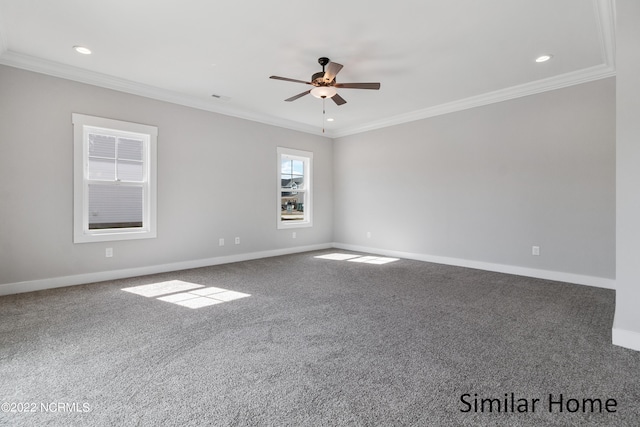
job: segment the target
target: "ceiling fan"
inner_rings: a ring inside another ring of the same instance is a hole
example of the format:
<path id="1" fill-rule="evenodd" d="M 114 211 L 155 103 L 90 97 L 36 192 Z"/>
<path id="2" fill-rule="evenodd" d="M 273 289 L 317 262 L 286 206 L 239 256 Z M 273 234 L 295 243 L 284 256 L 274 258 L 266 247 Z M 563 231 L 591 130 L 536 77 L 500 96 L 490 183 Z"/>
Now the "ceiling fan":
<path id="1" fill-rule="evenodd" d="M 344 105 L 347 101 L 338 94 L 336 88 L 363 89 L 378 90 L 380 87 L 380 83 L 337 83 L 335 77 L 344 66 L 334 62 L 330 62 L 329 58 L 321 57 L 317 61 L 322 67 L 322 71 L 312 74 L 310 82 L 278 76 L 269 76 L 272 79 L 287 81 L 306 84 L 314 86 L 314 88 L 291 97 L 284 100 L 290 102 L 300 98 L 310 93 L 315 97 L 324 99 L 330 98 L 338 105 Z"/>

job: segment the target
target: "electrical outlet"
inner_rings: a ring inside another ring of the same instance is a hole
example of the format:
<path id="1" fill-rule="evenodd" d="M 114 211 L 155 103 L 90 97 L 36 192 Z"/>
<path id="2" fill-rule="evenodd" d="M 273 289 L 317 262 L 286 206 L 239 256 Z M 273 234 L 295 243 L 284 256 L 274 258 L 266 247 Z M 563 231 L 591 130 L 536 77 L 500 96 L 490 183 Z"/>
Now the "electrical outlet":
<path id="1" fill-rule="evenodd" d="M 223 246 L 225 245 L 225 241 L 224 238 L 220 238 L 219 241 L 219 246 Z"/>
<path id="2" fill-rule="evenodd" d="M 540 247 L 538 246 L 532 246 L 532 255 L 535 256 L 539 256 L 540 254 Z"/>
<path id="3" fill-rule="evenodd" d="M 369 230 L 366 234 L 367 239 L 368 238 L 371 238 L 372 235 L 370 231 Z"/>
<path id="4" fill-rule="evenodd" d="M 105 251 L 105 258 L 106 256 L 108 258 L 113 257 L 113 248 L 106 248 Z"/>
<path id="5" fill-rule="evenodd" d="M 295 231 L 293 232 L 292 233 L 292 237 L 294 240 L 297 236 L 297 235 Z"/>
<path id="6" fill-rule="evenodd" d="M 240 244 L 240 237 L 235 237 L 235 243 L 236 245 Z"/>

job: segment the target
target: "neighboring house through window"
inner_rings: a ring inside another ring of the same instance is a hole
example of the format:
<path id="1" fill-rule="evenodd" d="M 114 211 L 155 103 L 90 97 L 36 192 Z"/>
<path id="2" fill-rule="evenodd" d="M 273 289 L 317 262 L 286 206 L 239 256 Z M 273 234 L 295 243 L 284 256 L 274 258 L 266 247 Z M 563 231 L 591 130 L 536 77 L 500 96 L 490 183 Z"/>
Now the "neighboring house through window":
<path id="1" fill-rule="evenodd" d="M 277 223 L 278 228 L 287 228 L 308 227 L 312 226 L 312 169 L 313 153 L 310 152 L 278 147 L 277 151 L 278 167 L 278 191 L 277 198 L 278 202 L 277 211 L 278 218 Z"/>
<path id="2" fill-rule="evenodd" d="M 72 118 L 74 130 L 74 243 L 151 238 L 156 237 L 156 163 L 157 127 L 73 113 Z"/>

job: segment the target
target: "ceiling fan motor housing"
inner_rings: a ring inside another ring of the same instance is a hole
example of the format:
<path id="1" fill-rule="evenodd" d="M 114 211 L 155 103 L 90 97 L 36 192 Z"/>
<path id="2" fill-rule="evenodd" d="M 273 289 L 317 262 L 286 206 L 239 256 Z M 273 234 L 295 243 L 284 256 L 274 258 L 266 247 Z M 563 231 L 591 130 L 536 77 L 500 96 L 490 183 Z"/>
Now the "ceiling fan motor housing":
<path id="1" fill-rule="evenodd" d="M 329 85 L 324 82 L 324 77 L 325 73 L 323 70 L 322 72 L 318 72 L 313 74 L 311 78 L 311 83 L 315 86 L 324 86 Z M 335 83 L 335 79 L 330 83 Z"/>
<path id="2" fill-rule="evenodd" d="M 311 78 L 311 83 L 315 86 L 330 86 L 336 83 L 335 77 L 332 82 L 325 82 L 324 78 L 325 74 L 325 66 L 330 63 L 330 59 L 326 57 L 319 57 L 318 62 L 322 67 L 322 72 L 314 73 Z"/>

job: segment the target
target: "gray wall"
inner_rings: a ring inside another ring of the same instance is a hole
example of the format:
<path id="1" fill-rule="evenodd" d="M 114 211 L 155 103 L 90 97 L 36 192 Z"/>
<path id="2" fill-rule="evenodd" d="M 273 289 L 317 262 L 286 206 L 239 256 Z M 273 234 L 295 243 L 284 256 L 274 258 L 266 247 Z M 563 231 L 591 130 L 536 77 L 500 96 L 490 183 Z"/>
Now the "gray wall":
<path id="1" fill-rule="evenodd" d="M 332 141 L 325 138 L 158 101 L 0 65 L 0 284 L 12 283 L 156 265 L 321 244 L 330 244 L 332 240 Z M 158 239 L 102 243 L 72 244 L 73 166 L 72 112 L 158 126 Z M 297 229 L 297 238 L 293 241 L 290 230 L 276 230 L 276 149 L 278 145 L 314 152 L 314 227 Z M 105 247 L 113 247 L 114 258 L 105 258 Z M 240 246 L 233 245 L 234 236 L 242 237 Z M 217 246 L 220 236 L 226 239 L 225 247 Z"/>
<path id="2" fill-rule="evenodd" d="M 637 44 L 640 39 L 640 3 L 636 0 L 617 0 L 617 106 L 617 281 L 616 310 L 613 337 L 613 343 L 640 350 L 640 163 L 640 51 Z"/>
<path id="3" fill-rule="evenodd" d="M 337 139 L 334 146 L 334 241 L 341 244 L 560 272 L 611 279 L 615 277 L 615 79 L 607 79 Z M 532 256 L 532 245 L 540 246 L 541 256 Z"/>
<path id="4" fill-rule="evenodd" d="M 0 285 L 4 284 L 213 258 L 316 245 L 343 244 L 605 278 L 615 278 L 615 80 L 608 79 L 337 139 L 334 143 L 329 139 L 166 103 L 7 67 L 0 66 Z M 72 111 L 159 126 L 158 239 L 84 244 L 72 244 Z M 275 148 L 280 145 L 314 152 L 314 227 L 297 229 L 297 239 L 291 239 L 291 230 L 276 230 L 275 193 Z M 540 257 L 531 256 L 531 245 L 541 246 Z M 114 247 L 114 258 L 104 258 L 105 247 Z M 231 244 L 234 236 L 241 236 L 241 246 Z M 219 237 L 225 237 L 226 247 L 218 247 Z"/>

